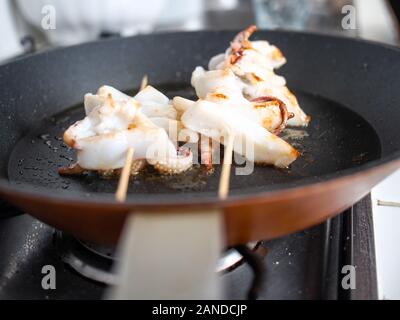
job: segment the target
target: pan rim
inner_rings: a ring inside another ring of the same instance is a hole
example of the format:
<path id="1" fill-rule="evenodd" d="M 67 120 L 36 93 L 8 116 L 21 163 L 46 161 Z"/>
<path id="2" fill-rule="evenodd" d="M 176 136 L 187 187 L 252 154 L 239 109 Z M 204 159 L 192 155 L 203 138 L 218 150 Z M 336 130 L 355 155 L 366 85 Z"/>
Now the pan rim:
<path id="1" fill-rule="evenodd" d="M 189 31 L 183 31 L 169 32 L 167 31 L 155 32 L 151 34 L 141 34 L 122 38 L 116 37 L 107 38 L 100 40 L 89 41 L 81 44 L 77 44 L 65 47 L 61 47 L 51 48 L 45 51 L 41 51 L 27 54 L 23 56 L 17 57 L 10 61 L 6 60 L 4 63 L 0 63 L 0 69 L 8 67 L 16 63 L 21 63 L 22 61 L 42 56 L 43 55 L 53 54 L 59 51 L 71 50 L 82 47 L 86 47 L 103 43 L 125 41 L 132 41 L 133 39 L 166 36 L 171 36 L 197 34 L 216 34 L 221 33 L 230 34 L 234 34 L 240 31 L 236 29 L 228 30 L 230 29 L 221 29 L 217 30 Z M 354 38 L 340 34 L 335 34 L 313 31 L 304 31 L 280 29 L 279 28 L 274 30 L 262 29 L 257 30 L 257 34 L 267 33 L 272 34 L 281 34 L 303 36 L 309 37 L 310 36 L 322 39 L 325 38 L 335 39 L 341 41 L 354 42 L 376 46 L 390 50 L 400 52 L 400 46 L 393 45 L 373 40 L 364 39 L 356 37 Z"/>
<path id="2" fill-rule="evenodd" d="M 178 201 L 175 199 L 159 198 L 157 205 L 167 206 L 171 207 L 179 205 L 214 206 L 228 206 L 243 201 L 260 199 L 274 196 L 288 192 L 295 192 L 300 189 L 313 188 L 318 186 L 322 187 L 326 184 L 340 179 L 347 178 L 372 169 L 377 169 L 400 159 L 400 150 L 387 156 L 367 162 L 358 166 L 337 171 L 333 173 L 318 175 L 317 177 L 323 181 L 315 181 L 315 177 L 309 177 L 301 179 L 296 182 L 291 182 L 279 184 L 279 189 L 264 191 L 259 191 L 251 192 L 256 188 L 249 188 L 247 193 L 243 195 L 236 194 L 230 195 L 228 199 L 224 201 L 218 199 L 217 194 L 203 197 L 199 199 L 182 199 Z M 96 193 L 91 198 L 68 194 L 64 195 L 54 194 L 44 194 L 43 189 L 39 190 L 29 190 L 28 187 L 21 187 L 14 185 L 6 178 L 0 178 L 0 194 L 5 195 L 13 195 L 41 200 L 44 198 L 48 201 L 59 203 L 69 199 L 87 205 L 105 205 L 120 206 L 124 208 L 145 207 L 150 208 L 155 206 L 151 200 L 136 200 L 128 197 L 125 203 L 121 204 L 110 198 L 104 199 L 105 194 L 108 198 L 110 194 Z M 184 34 L 202 34 L 207 33 L 212 34 L 225 33 L 234 34 L 238 30 L 219 30 L 215 31 L 168 32 L 160 32 L 148 35 L 139 35 L 123 38 L 115 38 L 93 41 L 68 47 L 60 48 L 56 48 L 43 52 L 34 53 L 14 60 L 5 64 L 0 64 L 0 74 L 3 68 L 8 68 L 15 64 L 22 63 L 27 60 L 36 58 L 45 55 L 54 54 L 59 51 L 73 50 L 74 48 L 91 46 L 106 42 L 121 41 L 131 41 L 134 39 L 146 37 L 173 36 Z M 357 38 L 352 38 L 341 35 L 333 34 L 327 34 L 320 32 L 307 32 L 277 29 L 278 30 L 266 30 L 260 29 L 260 33 L 295 35 L 309 37 L 316 37 L 322 39 L 333 39 L 341 41 L 356 42 L 369 45 L 376 46 L 389 50 L 400 52 L 400 48 L 395 46 L 374 41 Z M 153 195 L 160 195 L 157 192 Z"/>

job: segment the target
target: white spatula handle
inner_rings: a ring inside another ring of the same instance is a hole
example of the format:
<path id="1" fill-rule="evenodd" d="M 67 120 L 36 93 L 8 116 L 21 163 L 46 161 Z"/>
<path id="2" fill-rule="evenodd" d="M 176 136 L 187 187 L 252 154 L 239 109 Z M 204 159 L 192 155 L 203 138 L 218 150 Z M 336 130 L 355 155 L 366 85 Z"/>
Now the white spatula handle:
<path id="1" fill-rule="evenodd" d="M 111 290 L 111 299 L 217 299 L 221 298 L 221 287 L 215 269 L 223 247 L 222 228 L 222 213 L 217 210 L 199 212 L 160 213 L 154 212 L 137 212 L 128 217 L 119 247 L 120 262 L 116 270 L 119 276 L 119 284 Z"/>

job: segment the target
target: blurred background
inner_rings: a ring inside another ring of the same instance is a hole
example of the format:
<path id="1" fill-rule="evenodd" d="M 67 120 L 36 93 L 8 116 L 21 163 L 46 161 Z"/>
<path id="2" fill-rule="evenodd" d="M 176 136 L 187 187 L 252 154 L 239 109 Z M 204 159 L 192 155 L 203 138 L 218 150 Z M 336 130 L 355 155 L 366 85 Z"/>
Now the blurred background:
<path id="1" fill-rule="evenodd" d="M 240 29 L 254 23 L 263 29 L 274 29 L 278 28 L 335 34 L 351 37 L 357 37 L 397 45 L 399 41 L 400 0 L 246 0 L 100 0 L 0 0 L 0 34 L 2 41 L 0 48 L 0 64 L 29 53 L 47 50 L 59 46 L 66 46 L 109 37 L 127 36 L 157 32 L 228 29 Z M 394 280 L 399 278 L 400 257 L 397 246 L 400 240 L 398 229 L 400 222 L 400 212 L 395 208 L 384 208 L 376 206 L 376 199 L 392 200 L 400 202 L 398 187 L 400 183 L 400 171 L 373 190 L 375 240 L 380 298 L 400 298 L 400 289 Z"/>
<path id="2" fill-rule="evenodd" d="M 329 33 L 340 33 L 350 36 L 361 37 L 393 44 L 398 44 L 398 18 L 400 14 L 400 7 L 397 0 L 388 1 L 382 0 L 245 0 L 150 0 L 142 1 L 124 0 L 0 0 L 0 32 L 3 40 L 0 49 L 0 61 L 37 50 L 41 51 L 54 46 L 65 46 L 110 36 L 128 36 L 141 33 L 187 30 L 222 29 L 239 29 L 255 22 L 260 28 L 271 29 L 278 28 L 315 31 Z"/>

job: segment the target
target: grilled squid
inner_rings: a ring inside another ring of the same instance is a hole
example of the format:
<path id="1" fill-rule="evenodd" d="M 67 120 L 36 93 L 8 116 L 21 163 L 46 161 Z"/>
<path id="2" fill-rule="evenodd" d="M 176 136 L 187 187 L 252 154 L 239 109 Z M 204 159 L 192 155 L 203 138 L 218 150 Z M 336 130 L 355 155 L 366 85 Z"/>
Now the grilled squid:
<path id="1" fill-rule="evenodd" d="M 249 38 L 256 30 L 256 26 L 251 26 L 238 34 L 224 54 L 220 54 L 212 58 L 209 63 L 209 70 L 231 70 L 237 77 L 241 84 L 243 94 L 247 99 L 252 100 L 265 96 L 272 96 L 277 98 L 285 104 L 287 108 L 294 116 L 288 120 L 288 125 L 299 126 L 308 126 L 310 119 L 301 108 L 296 98 L 286 85 L 286 80 L 282 77 L 275 74 L 274 70 L 285 64 L 286 60 L 281 51 L 276 47 L 270 44 L 266 41 L 250 41 Z"/>
<path id="2" fill-rule="evenodd" d="M 214 140 L 224 144 L 228 135 L 234 135 L 234 151 L 244 156 L 249 160 L 256 163 L 272 165 L 284 168 L 289 166 L 299 156 L 299 152 L 282 139 L 271 133 L 260 125 L 243 116 L 239 111 L 225 104 L 217 105 L 212 102 L 200 99 L 196 102 L 186 111 L 182 117 L 182 121 L 185 126 Z"/>
<path id="3" fill-rule="evenodd" d="M 152 165 L 161 173 L 175 174 L 188 170 L 192 164 L 192 153 L 187 150 L 183 151 L 176 148 L 175 144 L 171 141 L 167 133 L 163 128 L 156 125 L 142 110 L 146 109 L 146 113 L 165 117 L 174 115 L 169 106 L 164 105 L 165 100 L 163 96 L 151 88 L 140 94 L 138 99 L 127 96 L 117 90 L 110 87 L 101 87 L 97 95 L 85 95 L 85 109 L 87 116 L 74 124 L 64 132 L 64 140 L 67 145 L 77 150 L 77 162 L 74 167 L 61 169 L 59 173 L 75 173 L 80 170 L 94 170 L 100 172 L 107 172 L 120 169 L 124 166 L 127 149 L 132 147 L 135 151 L 134 156 L 136 160 L 132 172 L 142 169 L 143 160 Z"/>
<path id="4" fill-rule="evenodd" d="M 286 127 L 288 120 L 289 120 L 294 117 L 293 113 L 288 112 L 286 105 L 283 101 L 275 97 L 265 96 L 264 97 L 260 97 L 252 100 L 254 104 L 255 108 L 270 108 L 272 102 L 272 105 L 278 105 L 281 115 L 281 122 L 272 132 L 277 135 L 279 135 Z"/>
<path id="5" fill-rule="evenodd" d="M 130 148 L 134 148 L 134 161 L 130 171 L 135 174 L 149 164 L 162 174 L 179 174 L 189 169 L 193 163 L 193 155 L 190 149 L 183 147 L 177 148 L 178 142 L 199 143 L 201 162 L 212 171 L 215 141 L 225 145 L 229 135 L 234 137 L 234 151 L 252 162 L 286 168 L 301 155 L 298 151 L 278 136 L 288 125 L 307 126 L 310 119 L 300 107 L 296 98 L 287 87 L 285 78 L 276 74 L 274 70 L 285 64 L 286 59 L 278 48 L 265 41 L 251 41 L 250 37 L 256 30 L 256 26 L 251 26 L 236 36 L 225 53 L 213 57 L 209 63 L 209 71 L 199 66 L 193 71 L 191 82 L 199 100 L 194 101 L 180 97 L 170 99 L 152 86 L 146 85 L 136 95 L 132 97 L 110 86 L 102 86 L 96 94 L 86 94 L 84 101 L 86 117 L 66 130 L 64 137 L 65 143 L 77 151 L 77 163 L 70 167 L 60 169 L 60 174 L 75 174 L 93 170 L 105 175 L 118 173 L 125 164 L 126 151 Z"/>
<path id="6" fill-rule="evenodd" d="M 288 112 L 284 113 L 282 109 L 287 110 L 286 104 L 278 98 L 261 101 L 259 98 L 251 101 L 245 98 L 243 92 L 244 84 L 230 69 L 207 71 L 201 67 L 197 67 L 192 75 L 192 85 L 195 89 L 197 96 L 202 99 L 215 103 L 219 105 L 223 104 L 235 109 L 245 117 L 252 121 L 256 122 L 269 131 L 273 133 L 280 133 L 286 125 L 288 120 Z"/>
<path id="7" fill-rule="evenodd" d="M 124 103 L 128 101 L 138 103 L 140 104 L 142 114 L 146 116 L 156 125 L 164 129 L 171 138 L 178 141 L 195 143 L 198 141 L 199 137 L 197 133 L 191 131 L 183 126 L 180 120 L 182 113 L 179 107 L 179 102 L 177 105 L 161 92 L 153 87 L 148 85 L 135 96 L 131 97 L 120 91 L 110 86 L 102 86 L 95 95 L 91 94 L 85 94 L 85 107 L 86 115 L 88 115 L 93 108 L 93 106 L 97 106 L 102 103 L 104 99 L 111 96 L 115 102 Z"/>
<path id="8" fill-rule="evenodd" d="M 177 157 L 167 157 L 156 159 L 150 159 L 149 162 L 154 166 L 156 170 L 163 174 L 167 175 L 178 174 L 183 172 L 189 169 L 192 165 L 193 156 L 191 150 L 187 148 L 182 147 L 178 149 Z"/>

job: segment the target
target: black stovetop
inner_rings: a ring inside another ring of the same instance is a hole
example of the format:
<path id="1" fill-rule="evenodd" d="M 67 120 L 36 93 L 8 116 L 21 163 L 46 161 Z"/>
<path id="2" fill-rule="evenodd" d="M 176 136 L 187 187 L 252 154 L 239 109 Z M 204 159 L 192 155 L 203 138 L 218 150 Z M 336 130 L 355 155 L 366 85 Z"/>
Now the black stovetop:
<path id="1" fill-rule="evenodd" d="M 263 288 L 258 295 L 259 299 L 377 299 L 377 291 L 371 203 L 370 197 L 366 197 L 344 213 L 318 226 L 279 239 L 263 242 L 258 251 L 265 253 L 258 256 L 265 271 L 262 282 Z M 106 286 L 87 279 L 74 271 L 62 261 L 55 237 L 55 230 L 26 214 L 14 215 L 18 212 L 11 207 L 2 204 L 0 216 L 0 300 L 7 299 L 100 299 L 105 292 Z M 227 299 L 245 299 L 253 278 L 253 271 L 246 263 L 223 275 Z M 356 290 L 348 291 L 341 290 L 342 265 L 354 265 L 356 269 Z M 56 290 L 42 290 L 41 282 L 44 275 L 41 272 L 44 265 L 53 265 L 56 270 Z"/>

